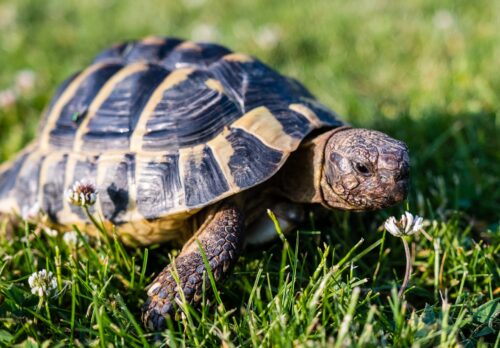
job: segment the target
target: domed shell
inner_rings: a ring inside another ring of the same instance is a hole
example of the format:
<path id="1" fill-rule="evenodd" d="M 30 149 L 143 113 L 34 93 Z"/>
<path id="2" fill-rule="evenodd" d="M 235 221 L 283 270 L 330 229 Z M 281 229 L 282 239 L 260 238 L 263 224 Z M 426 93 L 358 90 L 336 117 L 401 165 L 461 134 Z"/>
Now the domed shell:
<path id="1" fill-rule="evenodd" d="M 150 220 L 196 210 L 267 180 L 280 168 L 288 156 L 312 130 L 324 127 L 334 127 L 342 125 L 335 114 L 317 102 L 300 83 L 277 73 L 255 58 L 231 51 L 219 45 L 153 37 L 117 45 L 99 54 L 90 66 L 66 80 L 56 93 L 42 120 L 38 139 L 11 163 L 0 168 L 0 211 L 8 209 L 22 211 L 38 205 L 56 222 L 69 224 L 86 219 L 80 209 L 69 205 L 64 198 L 64 192 L 76 181 L 86 179 L 95 182 L 100 192 L 95 209 L 106 219 L 116 224 L 141 220 Z"/>

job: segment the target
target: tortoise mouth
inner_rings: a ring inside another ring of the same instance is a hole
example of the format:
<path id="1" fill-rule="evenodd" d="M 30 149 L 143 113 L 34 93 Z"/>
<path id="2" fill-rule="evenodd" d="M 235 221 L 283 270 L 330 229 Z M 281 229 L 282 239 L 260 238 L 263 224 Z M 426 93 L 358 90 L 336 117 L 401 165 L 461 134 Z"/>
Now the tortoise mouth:
<path id="1" fill-rule="evenodd" d="M 345 188 L 339 177 L 336 181 L 331 182 L 326 179 L 326 185 L 321 185 L 321 189 L 323 205 L 330 209 L 339 209 L 357 212 L 372 211 L 390 207 L 402 202 L 407 198 L 409 190 L 409 178 L 399 179 L 395 184 L 390 187 L 379 187 L 372 191 L 367 188 L 365 193 L 360 184 L 351 191 Z M 335 188 L 341 188 L 337 192 Z"/>

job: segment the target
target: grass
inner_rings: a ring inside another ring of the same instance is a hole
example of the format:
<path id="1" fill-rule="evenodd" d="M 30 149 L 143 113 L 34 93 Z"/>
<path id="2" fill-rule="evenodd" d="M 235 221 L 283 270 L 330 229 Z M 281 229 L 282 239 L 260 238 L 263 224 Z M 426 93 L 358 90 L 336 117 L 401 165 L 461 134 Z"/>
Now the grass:
<path id="1" fill-rule="evenodd" d="M 246 250 L 228 280 L 217 288 L 219 297 L 173 321 L 165 333 L 146 333 L 139 322 L 141 306 L 145 298 L 144 288 L 177 251 L 169 245 L 154 245 L 146 249 L 127 249 L 115 238 L 88 241 L 82 236 L 79 251 L 69 248 L 60 235 L 51 238 L 37 226 L 21 226 L 11 232 L 4 224 L 0 229 L 0 345 L 49 346 L 270 346 L 499 346 L 499 318 L 500 188 L 499 93 L 500 2 L 485 1 L 368 1 L 347 2 L 326 0 L 313 2 L 185 0 L 181 2 L 85 1 L 17 1 L 0 2 L 0 91 L 14 91 L 14 98 L 0 97 L 0 160 L 9 159 L 35 135 L 37 120 L 56 87 L 69 74 L 86 65 L 98 51 L 112 42 L 154 34 L 216 40 L 237 50 L 252 53 L 279 70 L 304 82 L 319 98 L 355 125 L 382 130 L 408 143 L 412 161 L 412 187 L 408 201 L 403 206 L 375 213 L 355 214 L 336 212 L 323 216 L 313 211 L 308 222 L 295 232 L 263 248 Z M 428 239 L 421 234 L 410 240 L 415 266 L 405 301 L 398 300 L 396 286 L 401 284 L 405 263 L 400 241 L 378 229 L 388 215 L 398 216 L 405 208 L 426 218 Z M 41 306 L 30 290 L 27 277 L 40 268 L 52 271 L 58 280 L 58 292 Z M 15 88 L 19 72 L 26 69 L 36 74 L 34 88 Z"/>

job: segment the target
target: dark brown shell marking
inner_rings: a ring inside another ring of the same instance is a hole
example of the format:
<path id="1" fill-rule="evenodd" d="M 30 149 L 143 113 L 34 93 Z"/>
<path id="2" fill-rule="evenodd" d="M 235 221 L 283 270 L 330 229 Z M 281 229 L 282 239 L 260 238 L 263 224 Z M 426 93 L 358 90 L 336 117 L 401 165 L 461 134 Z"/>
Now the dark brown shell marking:
<path id="1" fill-rule="evenodd" d="M 66 81 L 59 90 L 44 115 L 36 148 L 30 151 L 29 162 L 24 155 L 0 170 L 0 211 L 21 210 L 37 203 L 56 221 L 67 224 L 82 220 L 83 216 L 64 202 L 64 190 L 83 177 L 96 182 L 100 193 L 95 209 L 107 219 L 118 224 L 134 220 L 153 219 L 200 208 L 266 180 L 278 170 L 289 155 L 312 130 L 323 127 L 335 127 L 342 124 L 332 112 L 317 102 L 301 84 L 274 71 L 258 60 L 243 54 L 233 53 L 219 45 L 161 38 L 148 38 L 115 46 L 98 55 L 90 66 Z"/>

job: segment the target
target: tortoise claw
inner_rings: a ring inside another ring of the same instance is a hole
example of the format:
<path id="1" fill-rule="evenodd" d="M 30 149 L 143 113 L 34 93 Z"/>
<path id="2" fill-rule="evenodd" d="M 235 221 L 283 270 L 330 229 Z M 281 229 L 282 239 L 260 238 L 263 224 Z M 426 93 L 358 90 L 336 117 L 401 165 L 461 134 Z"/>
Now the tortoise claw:
<path id="1" fill-rule="evenodd" d="M 158 305 L 149 298 L 143 306 L 142 309 L 143 313 L 142 316 L 142 320 L 144 324 L 149 330 L 154 331 L 160 331 L 166 329 L 166 320 L 164 316 L 172 313 L 167 313 L 161 314 L 162 311 L 158 309 Z"/>

